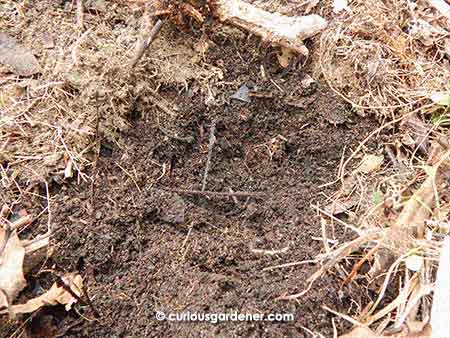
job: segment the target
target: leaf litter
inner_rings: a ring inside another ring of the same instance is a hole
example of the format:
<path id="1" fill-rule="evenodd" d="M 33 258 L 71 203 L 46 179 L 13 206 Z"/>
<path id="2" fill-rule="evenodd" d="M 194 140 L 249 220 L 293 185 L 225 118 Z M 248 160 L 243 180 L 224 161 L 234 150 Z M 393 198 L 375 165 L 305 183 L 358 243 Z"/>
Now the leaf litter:
<path id="1" fill-rule="evenodd" d="M 17 314 L 26 313 L 31 313 L 44 306 L 48 306 L 60 304 L 65 305 L 67 312 L 71 309 L 72 305 L 77 302 L 82 295 L 82 277 L 77 274 L 66 274 L 61 277 L 62 285 L 56 283 L 45 293 L 37 297 L 30 299 L 25 304 L 14 304 L 14 302 L 22 290 L 28 285 L 24 275 L 24 261 L 27 255 L 31 255 L 38 250 L 44 248 L 48 245 L 48 236 L 39 236 L 34 240 L 20 240 L 18 233 L 18 229 L 22 226 L 30 222 L 30 218 L 19 218 L 15 222 L 11 222 L 4 218 L 7 214 L 8 208 L 4 206 L 2 216 L 0 219 L 0 280 L 0 315 L 9 315 L 10 318 L 15 318 Z M 33 267 L 28 266 L 27 271 Z M 39 261 L 34 260 L 35 264 Z"/>

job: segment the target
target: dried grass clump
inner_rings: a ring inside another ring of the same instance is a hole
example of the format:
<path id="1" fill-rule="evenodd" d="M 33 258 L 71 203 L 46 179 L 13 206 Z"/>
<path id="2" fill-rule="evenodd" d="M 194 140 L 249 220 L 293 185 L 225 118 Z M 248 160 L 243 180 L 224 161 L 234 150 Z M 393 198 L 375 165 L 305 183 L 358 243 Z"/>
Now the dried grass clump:
<path id="1" fill-rule="evenodd" d="M 200 51 L 179 34 L 175 34 L 169 26 L 160 33 L 154 47 L 141 61 L 138 66 L 131 69 L 129 65 L 141 30 L 147 27 L 141 27 L 142 10 L 133 11 L 131 7 L 114 4 L 108 7 L 90 7 L 85 9 L 83 26 L 75 25 L 77 9 L 69 3 L 63 8 L 57 4 L 44 2 L 30 6 L 1 5 L 0 29 L 7 32 L 36 55 L 41 69 L 41 74 L 32 78 L 20 78 L 4 67 L 0 68 L 0 177 L 4 191 L 20 189 L 52 178 L 58 182 L 73 177 L 80 181 L 89 180 L 88 173 L 98 152 L 96 139 L 106 139 L 123 147 L 122 133 L 130 128 L 130 114 L 136 109 L 146 112 L 154 110 L 154 100 L 145 99 L 157 92 L 160 86 L 172 86 L 186 88 L 190 82 L 197 81 L 201 90 L 206 90 L 207 84 L 212 85 L 222 76 L 221 71 L 203 63 Z M 160 118 L 167 118 L 162 112 Z"/>
<path id="2" fill-rule="evenodd" d="M 408 0 L 370 1 L 351 1 L 350 11 L 342 13 L 321 36 L 320 51 L 320 65 L 324 76 L 329 85 L 362 114 L 366 112 L 375 112 L 383 117 L 395 118 L 426 103 L 432 92 L 443 90 L 450 78 L 450 71 L 446 65 L 450 52 L 448 36 L 449 22 L 424 1 L 412 2 Z"/>
<path id="3" fill-rule="evenodd" d="M 449 253 L 441 252 L 444 238 L 450 238 L 450 195 L 449 184 L 450 150 L 436 142 L 431 142 L 428 157 L 421 166 L 411 167 L 407 165 L 409 160 L 403 147 L 392 158 L 372 155 L 366 155 L 361 157 L 359 166 L 345 177 L 343 186 L 334 195 L 329 197 L 330 202 L 326 208 L 315 207 L 321 216 L 322 234 L 325 252 L 315 258 L 321 267 L 308 279 L 309 287 L 299 294 L 281 297 L 281 299 L 298 299 L 308 292 L 315 281 L 329 271 L 334 271 L 341 280 L 341 288 L 348 286 L 367 289 L 366 295 L 373 294 L 372 300 L 364 304 L 353 301 L 359 305 L 357 313 L 340 313 L 333 309 L 326 309 L 350 322 L 357 327 L 362 327 L 363 336 L 356 329 L 346 337 L 365 337 L 372 332 L 379 338 L 396 331 L 402 337 L 430 330 L 429 326 L 432 303 L 440 301 L 432 298 L 438 291 L 435 286 L 440 257 Z M 334 237 L 335 228 L 342 227 L 355 234 L 355 239 L 341 243 Z M 448 301 L 448 297 L 443 300 L 445 306 Z M 425 332 L 422 337 L 430 337 Z M 348 217 L 340 217 L 345 213 Z"/>

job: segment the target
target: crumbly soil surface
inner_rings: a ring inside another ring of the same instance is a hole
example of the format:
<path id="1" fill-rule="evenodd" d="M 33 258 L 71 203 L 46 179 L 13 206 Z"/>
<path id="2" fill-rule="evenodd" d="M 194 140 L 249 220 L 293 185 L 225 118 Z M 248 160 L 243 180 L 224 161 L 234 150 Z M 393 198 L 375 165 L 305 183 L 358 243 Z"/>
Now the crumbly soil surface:
<path id="1" fill-rule="evenodd" d="M 102 316 L 99 322 L 85 323 L 75 337 L 307 337 L 304 327 L 328 336 L 332 334 L 331 315 L 322 309 L 323 304 L 345 313 L 352 310 L 348 290 L 340 291 L 338 278 L 331 276 L 321 279 L 306 295 L 296 301 L 280 301 L 277 297 L 302 291 L 307 286 L 306 279 L 318 268 L 312 264 L 271 270 L 263 270 L 275 265 L 312 259 L 322 251 L 320 224 L 310 204 L 323 202 L 325 189 L 318 187 L 335 179 L 343 148 L 354 146 L 373 126 L 366 120 L 356 119 L 354 124 L 335 126 L 324 121 L 321 116 L 337 106 L 337 101 L 323 87 L 303 99 L 309 102 L 305 110 L 291 108 L 274 99 L 256 100 L 249 104 L 235 103 L 209 111 L 199 102 L 168 89 L 167 96 L 175 98 L 189 117 L 183 132 L 196 138 L 192 145 L 166 137 L 144 117 L 138 117 L 126 138 L 127 149 L 123 150 L 107 145 L 102 146 L 93 198 L 83 187 L 72 187 L 62 194 L 55 213 L 63 229 L 58 238 L 57 265 L 69 271 L 81 268 L 89 277 L 89 292 L 95 306 Z M 220 324 L 158 321 L 154 318 L 157 310 L 167 313 L 291 313 L 296 319 L 292 322 L 224 322 Z M 208 152 L 209 127 L 213 118 L 217 119 L 214 147 L 206 186 L 208 191 L 255 191 L 268 193 L 260 198 L 225 198 L 214 196 L 195 196 L 175 191 L 179 189 L 200 190 Z M 262 254 L 256 250 L 281 250 L 278 254 Z M 231 56 L 234 52 L 231 48 L 216 52 Z M 280 140 L 277 135 L 283 135 L 287 141 Z"/>
<path id="2" fill-rule="evenodd" d="M 323 250 L 319 218 L 310 205 L 326 203 L 326 198 L 336 187 L 320 187 L 335 180 L 344 149 L 352 149 L 374 129 L 375 121 L 357 116 L 319 80 L 305 89 L 300 85 L 316 60 L 312 58 L 302 67 L 303 59 L 284 70 L 276 65 L 275 50 L 260 45 L 259 39 L 243 37 L 225 41 L 221 35 L 212 32 L 208 38 L 215 44 L 208 52 L 205 62 L 225 70 L 223 84 L 215 95 L 225 98 L 221 104 L 206 105 L 204 92 L 163 83 L 159 88 L 159 95 L 178 108 L 175 127 L 160 128 L 155 117 L 160 111 L 151 104 L 147 110 L 137 109 L 127 117 L 132 127 L 121 134 L 121 145 L 104 138 L 99 138 L 100 154 L 92 173 L 94 184 L 71 182 L 51 185 L 53 221 L 59 229 L 53 241 L 54 253 L 42 268 L 57 271 L 78 271 L 83 275 L 93 306 L 100 315 L 96 321 L 90 306 L 81 306 L 76 310 L 88 319 L 76 322 L 80 317 L 76 311 L 66 313 L 57 307 L 40 311 L 29 320 L 27 331 L 30 337 L 53 336 L 47 332 L 52 326 L 54 336 L 62 332 L 64 337 L 114 338 L 121 337 L 309 337 L 306 329 L 331 337 L 333 315 L 323 309 L 324 305 L 344 313 L 352 313 L 352 298 L 364 303 L 367 296 L 355 289 L 340 290 L 341 277 L 329 275 L 319 280 L 307 294 L 295 301 L 276 300 L 281 296 L 302 292 L 307 285 L 306 281 L 318 268 L 313 263 L 274 269 L 265 269 L 278 265 L 312 259 Z M 259 322 L 243 321 L 214 323 L 157 321 L 155 317 L 157 310 L 166 313 L 230 313 L 293 314 L 294 321 Z M 237 197 L 193 194 L 182 190 L 201 190 L 208 157 L 211 126 L 214 122 L 216 127 L 205 191 L 215 192 L 264 192 L 263 196 Z M 252 91 L 263 95 L 250 96 L 251 103 L 229 98 L 244 84 Z M 52 274 L 30 277 L 31 282 L 44 286 L 50 285 Z M 337 330 L 342 332 L 347 324 L 337 319 Z M 266 65 L 266 78 L 261 76 L 261 64 Z M 338 232 L 335 237 L 343 239 L 350 235 Z M 160 126 L 166 123 L 162 114 L 159 119 Z M 6 333 L 7 338 L 17 326 Z M 187 34 L 174 30 L 172 34 Z"/>

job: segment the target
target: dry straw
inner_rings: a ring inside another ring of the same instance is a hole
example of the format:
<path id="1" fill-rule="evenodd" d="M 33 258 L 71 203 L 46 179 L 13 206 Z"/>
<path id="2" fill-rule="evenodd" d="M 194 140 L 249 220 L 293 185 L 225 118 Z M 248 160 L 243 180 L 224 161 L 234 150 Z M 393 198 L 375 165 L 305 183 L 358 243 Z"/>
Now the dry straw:
<path id="1" fill-rule="evenodd" d="M 415 2 L 406 0 L 372 1 L 352 1 L 349 11 L 344 11 L 321 36 L 320 47 L 320 65 L 324 76 L 329 86 L 361 113 L 373 112 L 392 119 L 428 103 L 432 92 L 444 90 L 450 75 L 447 59 L 450 55 L 448 21 L 426 3 L 422 1 Z"/>

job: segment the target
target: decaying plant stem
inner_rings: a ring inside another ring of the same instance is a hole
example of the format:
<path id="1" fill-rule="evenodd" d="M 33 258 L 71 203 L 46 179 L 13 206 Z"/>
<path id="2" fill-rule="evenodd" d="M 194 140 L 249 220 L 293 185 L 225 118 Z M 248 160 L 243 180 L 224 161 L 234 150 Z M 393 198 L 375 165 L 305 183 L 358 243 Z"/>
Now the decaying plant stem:
<path id="1" fill-rule="evenodd" d="M 133 58 L 130 63 L 130 68 L 134 68 L 134 67 L 140 59 L 144 53 L 145 51 L 151 44 L 160 30 L 162 26 L 163 22 L 162 20 L 157 20 L 157 21 L 150 32 L 146 34 L 143 34 L 143 35 L 140 39 L 136 48 L 135 54 Z"/>
<path id="2" fill-rule="evenodd" d="M 254 34 L 259 36 L 265 41 L 291 49 L 303 55 L 308 55 L 308 50 L 303 44 L 303 40 L 312 37 L 327 27 L 327 21 L 318 15 L 311 15 L 299 17 L 290 17 L 276 13 L 271 13 L 263 10 L 253 5 L 240 0 L 211 0 L 210 3 L 214 15 L 222 22 L 227 23 L 245 29 Z"/>
<path id="3" fill-rule="evenodd" d="M 203 176 L 202 187 L 201 191 L 205 191 L 207 182 L 208 174 L 211 164 L 212 153 L 214 145 L 216 141 L 215 133 L 216 125 L 216 120 L 215 118 L 212 122 L 210 129 L 210 135 L 208 148 L 207 163 L 206 161 L 205 171 Z"/>

